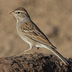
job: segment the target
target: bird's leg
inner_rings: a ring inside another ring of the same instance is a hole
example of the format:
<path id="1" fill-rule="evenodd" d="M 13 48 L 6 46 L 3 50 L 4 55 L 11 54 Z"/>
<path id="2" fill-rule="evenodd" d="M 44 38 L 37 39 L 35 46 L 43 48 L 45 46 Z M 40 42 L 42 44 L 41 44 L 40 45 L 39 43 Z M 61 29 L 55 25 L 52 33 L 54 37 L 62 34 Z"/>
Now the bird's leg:
<path id="1" fill-rule="evenodd" d="M 33 47 L 34 46 L 30 45 L 30 48 L 24 51 L 17 55 L 18 56 L 25 54 L 29 54 L 27 53 L 26 52 L 32 49 Z"/>
<path id="2" fill-rule="evenodd" d="M 26 52 L 32 49 L 33 47 L 34 46 L 30 45 L 30 48 L 22 52 L 22 54 L 29 54 L 27 53 Z"/>
<path id="3" fill-rule="evenodd" d="M 33 48 L 30 48 L 26 50 L 21 53 L 26 53 L 28 51 L 32 49 Z"/>

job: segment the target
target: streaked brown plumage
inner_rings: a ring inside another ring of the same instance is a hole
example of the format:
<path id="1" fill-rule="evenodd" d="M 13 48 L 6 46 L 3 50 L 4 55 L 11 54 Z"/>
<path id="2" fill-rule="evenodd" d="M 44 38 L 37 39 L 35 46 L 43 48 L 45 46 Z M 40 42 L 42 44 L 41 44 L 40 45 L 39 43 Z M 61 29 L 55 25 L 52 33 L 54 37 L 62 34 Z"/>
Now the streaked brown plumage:
<path id="1" fill-rule="evenodd" d="M 24 23 L 20 25 L 20 27 L 23 33 L 27 34 L 25 35 L 27 36 L 32 39 L 33 39 L 38 42 L 40 43 L 44 43 L 50 45 L 51 47 L 52 44 L 51 43 L 47 38 L 38 27 L 37 27 L 32 23 L 30 21 L 25 23 Z"/>
<path id="2" fill-rule="evenodd" d="M 37 24 L 33 23 L 28 13 L 24 8 L 20 7 L 21 8 L 18 8 L 11 12 L 16 18 L 17 20 L 17 31 L 20 37 L 26 42 L 30 45 L 30 49 L 29 49 L 25 51 L 21 53 L 23 53 L 29 50 L 35 46 L 38 48 L 40 47 L 43 48 L 43 47 L 51 51 L 52 52 L 63 61 L 64 64 L 68 66 L 69 64 L 65 58 L 57 51 L 56 50 L 55 51 L 56 47 L 54 47 L 45 35 L 36 25 Z"/>

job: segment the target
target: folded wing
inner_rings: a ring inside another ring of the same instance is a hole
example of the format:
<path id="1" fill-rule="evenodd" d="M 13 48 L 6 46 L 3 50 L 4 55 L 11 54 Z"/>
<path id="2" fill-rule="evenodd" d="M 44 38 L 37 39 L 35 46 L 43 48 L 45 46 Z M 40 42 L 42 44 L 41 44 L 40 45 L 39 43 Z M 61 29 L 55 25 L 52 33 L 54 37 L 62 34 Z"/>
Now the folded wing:
<path id="1" fill-rule="evenodd" d="M 27 23 L 21 24 L 21 29 L 24 34 L 28 37 L 36 41 L 37 42 L 50 46 L 53 46 L 51 47 L 55 48 L 57 47 L 54 47 L 51 43 L 48 39 L 42 32 L 34 23 L 30 22 L 25 22 Z"/>

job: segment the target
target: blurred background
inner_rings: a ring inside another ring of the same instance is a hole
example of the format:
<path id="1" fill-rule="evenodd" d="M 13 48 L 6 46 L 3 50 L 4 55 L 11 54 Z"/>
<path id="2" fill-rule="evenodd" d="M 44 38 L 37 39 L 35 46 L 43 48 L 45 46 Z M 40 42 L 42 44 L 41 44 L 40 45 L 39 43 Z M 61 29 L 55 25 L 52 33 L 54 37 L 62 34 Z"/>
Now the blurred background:
<path id="1" fill-rule="evenodd" d="M 0 57 L 5 57 L 9 56 L 16 55 L 29 48 L 29 45 L 22 40 L 18 35 L 16 29 L 16 20 L 13 15 L 9 14 L 10 12 L 19 7 L 24 7 L 28 12 L 32 20 L 45 34 L 49 39 L 53 45 L 57 47 L 57 51 L 58 51 L 65 57 L 72 57 L 72 0 L 0 0 Z M 43 48 L 41 48 L 38 50 L 35 48 L 34 48 L 27 53 L 33 53 L 35 52 L 47 54 L 53 54 L 50 51 Z"/>

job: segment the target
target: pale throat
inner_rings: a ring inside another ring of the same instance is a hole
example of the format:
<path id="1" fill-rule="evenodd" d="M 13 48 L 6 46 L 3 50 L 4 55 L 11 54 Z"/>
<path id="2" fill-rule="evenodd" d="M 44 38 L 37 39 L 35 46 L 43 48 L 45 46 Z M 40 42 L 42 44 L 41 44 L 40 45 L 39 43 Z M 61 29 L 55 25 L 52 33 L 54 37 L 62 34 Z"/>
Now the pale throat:
<path id="1" fill-rule="evenodd" d="M 30 21 L 30 18 L 26 16 L 27 17 L 17 19 L 17 23 L 18 25 L 26 22 Z"/>
<path id="2" fill-rule="evenodd" d="M 16 27 L 17 31 L 19 26 L 20 25 L 31 20 L 29 17 L 23 17 L 25 18 L 21 18 L 17 19 L 17 23 Z"/>

